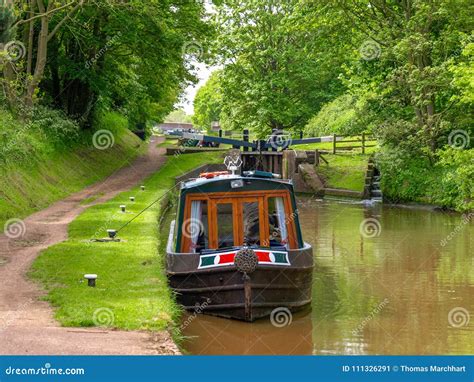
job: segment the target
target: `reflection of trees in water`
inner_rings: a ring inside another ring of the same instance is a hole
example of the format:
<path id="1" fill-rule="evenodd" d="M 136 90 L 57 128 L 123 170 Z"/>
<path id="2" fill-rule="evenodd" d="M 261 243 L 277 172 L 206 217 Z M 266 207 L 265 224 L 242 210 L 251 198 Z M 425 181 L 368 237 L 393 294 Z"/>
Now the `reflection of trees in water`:
<path id="1" fill-rule="evenodd" d="M 343 205 L 325 202 L 299 208 L 305 240 L 313 240 L 316 265 L 315 269 L 312 307 L 313 331 L 312 337 L 316 354 L 325 351 L 340 353 L 422 354 L 470 353 L 474 352 L 473 329 L 474 304 L 472 297 L 474 283 L 472 262 L 473 230 L 472 224 L 443 248 L 439 246 L 440 240 L 449 233 L 460 217 L 430 211 L 384 207 L 379 207 L 368 210 L 359 205 Z M 471 327 L 462 331 L 449 326 L 447 319 L 449 310 L 459 305 L 471 312 Z M 360 221 L 368 218 L 378 218 L 382 228 L 380 236 L 371 239 L 361 237 L 359 230 Z M 370 314 L 386 297 L 390 301 L 375 314 Z M 353 331 L 368 317 L 361 330 L 356 336 Z"/>

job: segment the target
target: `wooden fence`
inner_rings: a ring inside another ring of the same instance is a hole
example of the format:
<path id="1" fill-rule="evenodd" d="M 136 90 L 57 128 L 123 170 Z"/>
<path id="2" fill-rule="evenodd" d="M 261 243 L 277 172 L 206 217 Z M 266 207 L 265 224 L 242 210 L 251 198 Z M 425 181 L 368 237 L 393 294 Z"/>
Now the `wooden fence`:
<path id="1" fill-rule="evenodd" d="M 362 153 L 365 154 L 366 148 L 373 147 L 377 146 L 375 144 L 371 144 L 367 143 L 375 140 L 373 137 L 365 133 L 361 133 L 360 137 L 356 136 L 349 136 L 333 134 L 332 147 L 332 154 L 336 154 L 338 150 L 342 151 L 346 150 L 361 149 Z M 353 143 L 353 145 L 344 145 L 342 144 Z M 351 139 L 344 140 L 344 138 L 349 138 Z"/>

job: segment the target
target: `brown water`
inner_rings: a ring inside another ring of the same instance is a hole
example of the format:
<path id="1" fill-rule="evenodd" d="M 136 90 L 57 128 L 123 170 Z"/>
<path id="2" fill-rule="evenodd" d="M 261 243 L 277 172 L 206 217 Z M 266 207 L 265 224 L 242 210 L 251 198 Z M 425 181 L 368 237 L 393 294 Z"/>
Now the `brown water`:
<path id="1" fill-rule="evenodd" d="M 315 261 L 312 308 L 293 315 L 291 323 L 283 327 L 275 327 L 268 318 L 251 324 L 203 315 L 185 317 L 183 333 L 188 337 L 183 347 L 192 354 L 474 354 L 474 214 L 470 221 L 457 214 L 378 205 L 368 206 L 358 203 L 302 199 L 298 202 L 304 240 L 313 245 Z M 371 223 L 375 230 L 370 230 Z"/>

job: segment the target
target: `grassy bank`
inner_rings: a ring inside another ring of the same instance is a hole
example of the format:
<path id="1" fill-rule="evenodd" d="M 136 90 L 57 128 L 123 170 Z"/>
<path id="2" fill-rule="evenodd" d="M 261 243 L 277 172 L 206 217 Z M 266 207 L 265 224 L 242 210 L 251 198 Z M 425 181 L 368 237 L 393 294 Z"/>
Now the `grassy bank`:
<path id="1" fill-rule="evenodd" d="M 170 157 L 166 163 L 160 170 L 145 181 L 146 190 L 142 191 L 137 187 L 116 197 L 108 202 L 89 208 L 69 225 L 69 239 L 44 251 L 33 264 L 31 276 L 42 283 L 48 292 L 46 299 L 56 308 L 55 316 L 64 326 L 107 326 L 130 330 L 137 329 L 162 330 L 171 325 L 180 315 L 168 286 L 164 270 L 164 251 L 159 250 L 160 243 L 158 219 L 160 212 L 160 203 L 156 203 L 120 232 L 121 242 L 107 243 L 90 242 L 89 238 L 106 236 L 105 229 L 110 228 L 118 228 L 151 203 L 168 194 L 168 190 L 173 186 L 175 177 L 203 163 L 219 162 L 223 159 L 213 153 L 202 153 Z M 87 273 L 98 273 L 97 288 L 88 288 L 82 277 Z M 124 214 L 119 211 L 119 204 L 126 204 L 129 213 Z M 133 195 L 137 198 L 134 204 L 130 203 L 128 198 Z M 162 232 L 161 239 L 167 239 L 166 232 Z M 104 321 L 99 320 L 102 311 Z"/>
<path id="2" fill-rule="evenodd" d="M 318 173 L 322 175 L 330 188 L 338 188 L 362 192 L 365 184 L 365 179 L 369 155 L 365 154 L 338 154 L 334 155 L 325 155 L 324 157 L 328 162 L 329 164 L 322 163 L 317 169 Z"/>
<path id="3" fill-rule="evenodd" d="M 53 111 L 41 116 L 33 123 L 20 122 L 7 113 L 0 110 L 0 122 L 2 129 L 0 144 L 0 159 L 2 163 L 0 170 L 0 227 L 4 225 L 5 221 L 11 218 L 22 218 L 53 203 L 62 198 L 102 179 L 128 163 L 144 151 L 145 147 L 141 142 L 127 127 L 126 119 L 116 114 L 105 114 L 96 120 L 96 130 L 107 129 L 112 133 L 114 142 L 112 146 L 102 151 L 93 146 L 93 131 L 81 131 L 72 123 L 63 119 Z"/>

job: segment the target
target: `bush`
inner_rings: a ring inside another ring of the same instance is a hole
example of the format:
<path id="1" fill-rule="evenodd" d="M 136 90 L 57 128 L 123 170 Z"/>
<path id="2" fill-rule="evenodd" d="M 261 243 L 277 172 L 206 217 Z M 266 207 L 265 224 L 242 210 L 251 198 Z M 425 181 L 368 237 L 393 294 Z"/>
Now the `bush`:
<path id="1" fill-rule="evenodd" d="M 359 115 L 360 107 L 357 103 L 355 97 L 349 94 L 344 94 L 323 106 L 317 115 L 311 118 L 305 127 L 305 136 L 321 136 L 333 134 L 350 135 L 358 135 L 366 130 L 364 123 L 360 120 Z"/>
<path id="2" fill-rule="evenodd" d="M 474 159 L 474 150 L 458 150 L 451 148 L 446 148 L 437 152 L 437 162 L 433 164 L 426 158 L 414 156 L 412 152 L 401 150 L 395 150 L 386 147 L 376 155 L 376 161 L 382 175 L 381 182 L 382 191 L 386 199 L 396 202 L 404 202 L 408 201 L 435 204 L 447 208 L 463 212 L 474 209 Z"/>
<path id="3" fill-rule="evenodd" d="M 441 180 L 443 193 L 437 196 L 438 202 L 443 205 L 451 206 L 460 211 L 467 211 L 474 210 L 474 149 L 464 150 L 458 150 L 450 147 L 438 152 L 439 164 L 444 170 L 444 175 Z"/>
<path id="4" fill-rule="evenodd" d="M 80 130 L 77 123 L 67 118 L 62 112 L 44 107 L 36 107 L 31 114 L 31 120 L 21 120 L 16 118 L 9 112 L 0 108 L 0 161 L 7 163 L 21 162 L 27 160 L 32 152 L 45 152 L 63 147 L 69 147 L 78 141 Z"/>
<path id="5" fill-rule="evenodd" d="M 57 146 L 68 146 L 77 141 L 80 131 L 79 125 L 74 121 L 70 119 L 61 111 L 47 108 L 47 107 L 40 106 L 35 108 L 29 128 L 33 131 L 40 133 L 42 137 Z"/>

